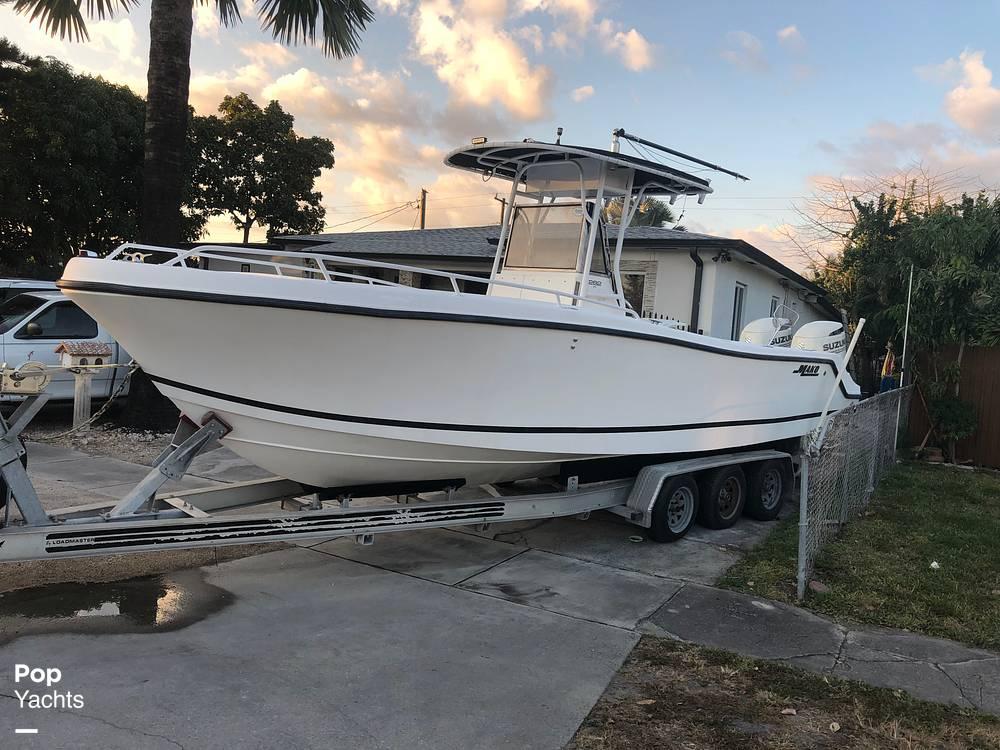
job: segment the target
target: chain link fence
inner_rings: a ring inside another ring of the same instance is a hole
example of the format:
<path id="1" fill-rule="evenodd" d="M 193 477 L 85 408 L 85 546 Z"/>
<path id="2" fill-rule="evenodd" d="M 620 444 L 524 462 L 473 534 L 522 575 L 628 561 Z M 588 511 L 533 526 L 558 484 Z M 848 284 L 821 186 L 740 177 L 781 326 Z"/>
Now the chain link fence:
<path id="1" fill-rule="evenodd" d="M 801 464 L 797 596 L 802 599 L 813 572 L 815 561 L 825 543 L 839 532 L 843 524 L 861 515 L 866 508 L 880 480 L 895 462 L 897 434 L 904 433 L 913 386 L 878 394 L 838 412 L 829 418 L 824 440 L 820 447 L 803 453 Z"/>

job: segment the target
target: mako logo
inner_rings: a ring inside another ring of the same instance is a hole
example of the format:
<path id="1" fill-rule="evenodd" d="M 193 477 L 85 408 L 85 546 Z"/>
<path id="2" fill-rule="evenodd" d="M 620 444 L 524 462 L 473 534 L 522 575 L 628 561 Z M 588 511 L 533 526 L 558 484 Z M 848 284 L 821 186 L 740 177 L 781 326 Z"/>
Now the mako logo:
<path id="1" fill-rule="evenodd" d="M 803 377 L 812 376 L 818 376 L 820 371 L 820 365 L 812 365 L 802 364 L 795 370 L 793 370 L 793 374 L 797 374 Z"/>

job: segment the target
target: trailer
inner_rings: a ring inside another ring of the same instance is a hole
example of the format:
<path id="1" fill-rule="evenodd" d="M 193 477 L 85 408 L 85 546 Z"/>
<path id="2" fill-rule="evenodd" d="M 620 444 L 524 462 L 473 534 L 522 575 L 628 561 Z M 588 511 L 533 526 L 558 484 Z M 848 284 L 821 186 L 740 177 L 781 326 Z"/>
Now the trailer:
<path id="1" fill-rule="evenodd" d="M 169 447 L 155 460 L 148 474 L 121 500 L 45 511 L 26 471 L 26 449 L 20 434 L 49 398 L 43 390 L 26 397 L 11 417 L 0 421 L 0 561 L 37 560 L 266 542 L 295 542 L 352 536 L 359 544 L 372 544 L 379 533 L 467 525 L 483 530 L 496 523 L 568 516 L 586 518 L 594 511 L 607 510 L 648 531 L 654 541 L 667 542 L 682 538 L 697 520 L 717 529 L 734 523 L 743 512 L 764 521 L 776 517 L 792 483 L 792 456 L 786 452 L 768 449 L 682 459 L 643 466 L 631 477 L 583 483 L 573 474 L 547 491 L 518 494 L 520 488 L 485 486 L 477 498 L 460 497 L 460 482 L 315 489 L 278 476 L 188 491 L 160 492 L 168 480 L 181 478 L 199 453 L 229 432 L 229 426 L 211 413 L 198 425 L 182 417 Z M 272 507 L 247 512 L 264 504 Z"/>

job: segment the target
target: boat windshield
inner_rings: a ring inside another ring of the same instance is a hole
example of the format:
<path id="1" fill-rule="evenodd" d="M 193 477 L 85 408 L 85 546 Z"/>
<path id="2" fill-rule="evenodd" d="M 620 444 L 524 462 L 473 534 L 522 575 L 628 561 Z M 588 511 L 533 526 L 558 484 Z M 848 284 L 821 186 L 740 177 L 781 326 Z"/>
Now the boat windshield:
<path id="1" fill-rule="evenodd" d="M 580 204 L 544 204 L 517 206 L 515 210 L 507 246 L 505 266 L 517 268 L 576 270 L 584 228 L 584 213 Z"/>
<path id="2" fill-rule="evenodd" d="M 25 318 L 44 304 L 44 299 L 27 294 L 22 294 L 8 300 L 0 306 L 0 334 L 5 334 Z"/>

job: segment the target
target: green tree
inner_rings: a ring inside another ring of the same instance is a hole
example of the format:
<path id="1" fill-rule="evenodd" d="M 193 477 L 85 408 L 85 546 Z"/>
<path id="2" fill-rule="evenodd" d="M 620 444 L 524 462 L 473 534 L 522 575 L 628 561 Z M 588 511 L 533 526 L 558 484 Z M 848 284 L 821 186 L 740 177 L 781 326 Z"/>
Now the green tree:
<path id="1" fill-rule="evenodd" d="M 964 351 L 969 344 L 996 345 L 1000 339 L 1000 199 L 982 194 L 975 197 L 964 196 L 953 204 L 940 200 L 913 201 L 884 194 L 863 203 L 855 197 L 852 208 L 854 218 L 841 255 L 824 263 L 815 277 L 854 320 L 867 318 L 863 345 L 867 345 L 870 359 L 878 358 L 886 341 L 894 341 L 899 352 L 906 315 L 907 286 L 910 268 L 914 268 L 913 301 L 910 316 L 908 360 L 923 363 L 920 379 L 934 431 L 946 442 L 950 457 L 955 461 L 957 441 L 973 432 L 977 421 L 971 407 L 960 398 L 959 384 Z"/>
<path id="2" fill-rule="evenodd" d="M 228 216 L 237 228 L 242 229 L 244 243 L 248 242 L 251 228 L 255 225 L 267 227 L 269 237 L 282 232 L 310 233 L 322 230 L 325 211 L 320 203 L 322 196 L 314 188 L 322 169 L 334 167 L 334 144 L 326 138 L 298 136 L 293 129 L 294 117 L 283 110 L 277 101 L 272 101 L 262 110 L 245 92 L 235 96 L 226 96 L 219 107 L 220 116 L 196 117 L 193 129 L 197 152 L 193 182 L 201 186 L 196 205 L 207 213 Z"/>
<path id="3" fill-rule="evenodd" d="M 655 198 L 644 198 L 638 209 L 633 214 L 630 226 L 661 227 L 675 222 L 675 217 L 669 205 L 663 201 Z M 623 202 L 622 198 L 615 198 L 608 202 L 605 209 L 605 220 L 611 223 L 621 224 Z"/>
<path id="4" fill-rule="evenodd" d="M 183 200 L 186 134 L 189 120 L 190 59 L 193 27 L 193 0 L 151 0 L 150 25 L 150 43 L 145 114 L 145 149 L 139 238 L 145 242 L 173 244 L 181 239 L 183 221 L 180 208 Z M 371 8 L 362 0 L 324 0 L 318 3 L 299 0 L 262 0 L 256 5 L 263 27 L 282 43 L 313 42 L 321 38 L 324 53 L 340 58 L 355 54 L 359 48 L 361 33 L 374 18 Z M 117 11 L 128 12 L 139 0 L 0 0 L 39 23 L 48 33 L 77 40 L 87 39 L 86 19 L 112 17 Z M 228 28 L 241 20 L 238 0 L 215 0 L 221 23 Z"/>
<path id="5" fill-rule="evenodd" d="M 0 40 L 0 254 L 4 272 L 56 278 L 67 258 L 80 248 L 106 248 L 135 237 L 138 221 L 138 193 L 140 189 L 143 152 L 143 100 L 128 89 L 87 75 L 78 75 L 58 61 L 27 56 L 6 40 Z"/>
<path id="6" fill-rule="evenodd" d="M 75 74 L 68 66 L 53 59 L 27 56 L 6 39 L 0 39 L 0 258 L 3 272 L 57 278 L 66 260 L 79 249 L 105 250 L 137 237 L 143 162 L 143 100 L 127 88 L 91 76 Z M 195 240 L 204 228 L 205 216 L 190 205 L 194 199 L 191 180 L 185 179 L 185 209 L 182 220 L 182 240 Z M 191 172 L 191 148 L 185 155 L 185 175 Z"/>

